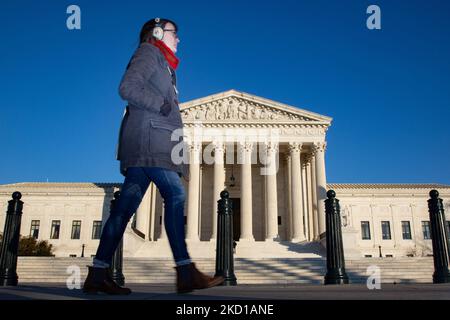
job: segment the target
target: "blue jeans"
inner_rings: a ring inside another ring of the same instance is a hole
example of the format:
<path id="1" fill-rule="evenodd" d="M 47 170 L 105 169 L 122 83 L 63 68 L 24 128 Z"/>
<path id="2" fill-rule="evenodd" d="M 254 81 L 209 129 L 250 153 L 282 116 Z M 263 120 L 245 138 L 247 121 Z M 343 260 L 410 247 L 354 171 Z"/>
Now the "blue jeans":
<path id="1" fill-rule="evenodd" d="M 164 200 L 165 213 L 164 214 L 164 223 L 174 259 L 176 263 L 190 259 L 185 241 L 184 220 L 184 205 L 186 197 L 184 187 L 177 172 L 157 167 L 128 167 L 124 183 L 121 189 L 121 193 L 119 199 L 111 213 L 103 229 L 95 259 L 111 265 L 113 255 L 122 237 L 128 222 L 139 206 L 144 195 L 150 183 L 154 182 Z"/>

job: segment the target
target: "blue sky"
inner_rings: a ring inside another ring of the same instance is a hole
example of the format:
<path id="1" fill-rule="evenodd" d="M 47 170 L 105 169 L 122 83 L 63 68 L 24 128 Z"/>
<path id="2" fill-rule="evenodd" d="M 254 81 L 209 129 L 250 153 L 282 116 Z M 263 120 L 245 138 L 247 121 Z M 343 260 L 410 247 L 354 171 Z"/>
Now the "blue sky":
<path id="1" fill-rule="evenodd" d="M 178 23 L 180 30 L 178 85 L 182 102 L 231 89 L 239 90 L 332 117 L 333 123 L 327 134 L 328 145 L 326 159 L 328 181 L 336 183 L 450 183 L 450 125 L 450 1 L 426 0 L 362 1 L 358 0 L 200 1 L 118 1 L 82 0 L 71 2 L 58 0 L 24 1 L 3 0 L 0 13 L 1 58 L 0 63 L 1 112 L 0 119 L 0 184 L 31 181 L 68 182 L 122 182 L 115 150 L 120 122 L 125 102 L 118 96 L 118 86 L 129 59 L 136 47 L 139 30 L 144 22 L 156 16 L 171 18 Z M 366 8 L 374 3 L 381 8 L 381 30 L 368 30 L 366 26 Z M 67 6 L 75 4 L 81 8 L 81 30 L 67 30 Z"/>

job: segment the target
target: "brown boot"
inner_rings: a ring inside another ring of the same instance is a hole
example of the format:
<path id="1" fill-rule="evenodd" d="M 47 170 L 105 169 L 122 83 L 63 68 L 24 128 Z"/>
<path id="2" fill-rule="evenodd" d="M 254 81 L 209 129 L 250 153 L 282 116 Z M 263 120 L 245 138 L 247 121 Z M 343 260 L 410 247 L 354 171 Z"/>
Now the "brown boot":
<path id="1" fill-rule="evenodd" d="M 222 284 L 224 280 L 223 276 L 215 277 L 211 277 L 204 274 L 199 271 L 196 267 L 194 263 L 189 264 L 175 267 L 177 274 L 177 293 L 185 293 L 193 291 L 195 289 L 203 289 L 208 288 Z"/>
<path id="2" fill-rule="evenodd" d="M 114 295 L 127 295 L 131 293 L 130 289 L 119 286 L 113 279 L 108 268 L 95 268 L 91 266 L 88 266 L 89 271 L 83 287 L 83 292 L 91 294 L 95 294 L 99 292 L 103 292 L 107 294 Z"/>

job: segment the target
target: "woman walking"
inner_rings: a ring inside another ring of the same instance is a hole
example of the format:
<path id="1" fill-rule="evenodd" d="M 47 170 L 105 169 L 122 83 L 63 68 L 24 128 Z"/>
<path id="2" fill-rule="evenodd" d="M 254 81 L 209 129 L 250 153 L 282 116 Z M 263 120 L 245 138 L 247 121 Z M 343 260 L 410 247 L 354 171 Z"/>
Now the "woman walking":
<path id="1" fill-rule="evenodd" d="M 156 18 L 144 23 L 140 33 L 140 44 L 131 59 L 119 87 L 120 96 L 129 103 L 121 125 L 117 158 L 120 162 L 120 171 L 125 177 L 118 203 L 113 209 L 103 229 L 98 249 L 83 288 L 85 293 L 130 294 L 130 289 L 121 287 L 113 281 L 109 269 L 115 251 L 122 237 L 129 220 L 136 211 L 150 183 L 154 182 L 164 201 L 164 224 L 176 266 L 177 281 L 176 279 L 177 292 L 183 293 L 219 285 L 224 281 L 223 277 L 210 277 L 200 272 L 190 258 L 185 241 L 184 216 L 185 191 L 180 177 L 188 178 L 188 167 L 186 163 L 176 164 L 172 161 L 171 155 L 172 147 L 180 142 L 171 140 L 171 135 L 174 130 L 181 130 L 183 126 L 178 104 L 178 94 L 175 74 L 179 61 L 175 55 L 179 41 L 177 25 L 172 20 Z"/>

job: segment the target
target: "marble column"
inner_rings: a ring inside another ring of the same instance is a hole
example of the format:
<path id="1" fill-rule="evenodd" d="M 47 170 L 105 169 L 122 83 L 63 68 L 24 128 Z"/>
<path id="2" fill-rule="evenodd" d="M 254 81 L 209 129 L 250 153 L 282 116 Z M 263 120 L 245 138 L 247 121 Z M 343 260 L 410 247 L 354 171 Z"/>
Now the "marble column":
<path id="1" fill-rule="evenodd" d="M 213 187 L 212 220 L 212 230 L 211 241 L 215 241 L 217 238 L 217 219 L 218 215 L 217 211 L 218 205 L 218 200 L 220 200 L 220 194 L 225 188 L 225 179 L 224 156 L 224 151 L 225 151 L 223 142 L 214 142 L 214 168 Z"/>
<path id="2" fill-rule="evenodd" d="M 319 232 L 320 236 L 325 233 L 326 229 L 325 216 L 325 204 L 324 202 L 327 198 L 326 194 L 327 190 L 326 181 L 325 160 L 325 156 L 326 142 L 318 142 L 313 145 L 314 150 L 315 154 L 316 174 L 316 184 L 318 208 L 318 216 Z"/>
<path id="3" fill-rule="evenodd" d="M 310 241 L 309 234 L 309 218 L 308 201 L 307 174 L 307 166 L 306 155 L 302 156 L 301 157 L 301 166 L 302 188 L 302 195 L 303 203 L 302 201 L 303 211 L 303 216 L 304 232 L 306 240 Z"/>
<path id="4" fill-rule="evenodd" d="M 239 241 L 254 241 L 252 230 L 252 172 L 251 159 L 253 144 L 249 142 L 240 142 L 239 144 L 240 152 L 242 157 L 241 178 L 241 233 Z"/>
<path id="5" fill-rule="evenodd" d="M 193 241 L 199 241 L 199 213 L 200 179 L 200 169 L 201 143 L 197 142 L 191 142 L 189 145 L 189 163 L 190 177 L 188 189 L 188 199 L 187 222 L 187 226 L 186 239 Z"/>
<path id="6" fill-rule="evenodd" d="M 151 199 L 151 185 L 149 185 L 136 212 L 136 229 L 142 233 L 143 235 L 144 233 L 144 239 L 148 240 L 149 236 L 149 223 L 150 219 Z"/>
<path id="7" fill-rule="evenodd" d="M 291 157 L 291 181 L 292 189 L 291 187 L 292 209 L 292 217 L 293 233 L 291 241 L 294 242 L 300 242 L 306 240 L 305 238 L 303 222 L 302 189 L 301 165 L 300 156 L 302 147 L 302 143 L 294 142 L 289 144 L 289 150 Z"/>
<path id="8" fill-rule="evenodd" d="M 165 212 L 164 203 L 164 199 L 163 202 L 161 206 L 162 207 L 161 222 L 161 231 L 160 236 L 158 240 L 163 240 L 167 241 L 168 239 L 167 234 L 165 228 L 164 220 Z"/>
<path id="9" fill-rule="evenodd" d="M 155 241 L 156 239 L 155 235 L 156 211 L 156 187 L 154 183 L 152 182 L 149 187 L 150 191 L 150 217 L 149 240 L 151 241 Z"/>
<path id="10" fill-rule="evenodd" d="M 308 153 L 305 159 L 306 163 L 306 182 L 307 200 L 307 204 L 308 224 L 308 228 L 309 232 L 308 237 L 308 241 L 314 241 L 315 237 L 314 230 L 314 217 L 315 219 L 313 208 L 312 184 L 311 163 L 312 158 L 310 153 Z"/>
<path id="11" fill-rule="evenodd" d="M 278 171 L 276 166 L 278 154 L 278 143 L 267 143 L 265 147 L 266 147 L 266 153 L 268 161 L 267 164 L 267 168 L 265 177 L 266 185 L 265 190 L 266 194 L 265 198 L 266 202 L 265 206 L 266 210 L 266 241 L 279 240 L 278 223 L 278 207 L 277 184 L 277 171 Z"/>
<path id="12" fill-rule="evenodd" d="M 292 174 L 291 173 L 291 163 L 290 156 L 289 152 L 284 154 L 285 166 L 286 170 L 285 171 L 286 191 L 285 196 L 286 194 L 286 209 L 287 207 L 286 214 L 287 212 L 286 220 L 284 223 L 285 228 L 286 232 L 286 239 L 291 239 L 293 232 L 292 223 L 292 201 L 291 194 L 292 196 L 291 188 L 292 190 L 291 178 Z"/>
<path id="13" fill-rule="evenodd" d="M 315 157 L 313 153 L 311 155 L 311 163 L 310 161 L 311 167 L 311 190 L 312 198 L 311 196 L 312 202 L 313 224 L 314 241 L 315 239 L 316 241 L 319 237 L 319 232 L 318 211 L 317 192 L 316 173 Z"/>

